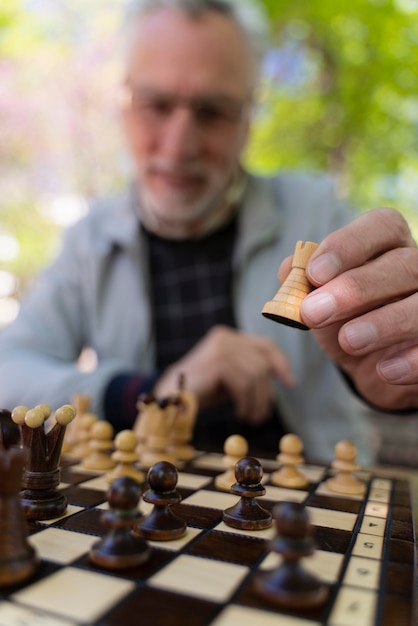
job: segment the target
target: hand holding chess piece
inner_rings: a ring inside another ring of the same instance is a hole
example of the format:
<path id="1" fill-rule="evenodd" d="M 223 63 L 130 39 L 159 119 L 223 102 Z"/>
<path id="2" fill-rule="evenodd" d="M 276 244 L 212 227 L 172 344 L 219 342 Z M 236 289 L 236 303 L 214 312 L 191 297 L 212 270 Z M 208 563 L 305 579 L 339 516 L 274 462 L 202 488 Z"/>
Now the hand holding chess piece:
<path id="1" fill-rule="evenodd" d="M 13 586 L 26 580 L 34 574 L 38 566 L 39 560 L 35 551 L 27 540 L 28 531 L 20 498 L 20 494 L 23 472 L 29 451 L 25 448 L 20 447 L 20 431 L 17 425 L 12 421 L 10 412 L 6 410 L 0 410 L 0 472 L 1 476 L 0 485 L 0 588 Z"/>
<path id="2" fill-rule="evenodd" d="M 295 248 L 293 258 L 291 271 L 283 284 L 277 292 L 271 301 L 266 302 L 262 310 L 263 316 L 283 324 L 304 330 L 308 330 L 301 317 L 300 312 L 300 305 L 304 298 L 312 291 L 313 287 L 307 279 L 305 271 L 307 263 L 309 259 L 318 246 L 318 243 L 298 241 Z"/>
<path id="3" fill-rule="evenodd" d="M 301 559 L 313 554 L 315 547 L 312 535 L 312 529 L 306 509 L 301 503 L 284 502 L 274 506 L 273 513 L 277 535 L 271 544 L 272 550 L 283 556 L 283 561 L 276 569 L 257 573 L 254 582 L 256 592 L 278 606 L 290 610 L 300 609 L 298 610 L 311 609 L 323 605 L 328 597 L 328 587 L 303 568 L 300 563 Z"/>
<path id="4" fill-rule="evenodd" d="M 47 431 L 44 424 L 51 414 L 51 408 L 47 405 L 39 405 L 32 410 L 24 406 L 17 406 L 12 413 L 12 419 L 20 427 L 23 446 L 29 450 L 28 458 L 23 475 L 21 500 L 27 519 L 42 520 L 58 517 L 66 512 L 67 500 L 64 494 L 57 490 L 60 480 L 60 473 L 59 464 L 66 427 L 75 418 L 75 408 L 70 405 L 64 405 L 55 411 L 55 423 L 52 428 Z"/>

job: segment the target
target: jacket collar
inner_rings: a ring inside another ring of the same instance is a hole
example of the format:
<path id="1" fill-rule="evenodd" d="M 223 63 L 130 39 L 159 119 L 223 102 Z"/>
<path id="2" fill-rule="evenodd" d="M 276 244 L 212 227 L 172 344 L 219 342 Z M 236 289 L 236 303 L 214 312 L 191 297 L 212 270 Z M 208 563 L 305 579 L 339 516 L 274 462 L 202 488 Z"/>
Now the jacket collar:
<path id="1" fill-rule="evenodd" d="M 245 189 L 239 212 L 238 225 L 239 233 L 234 262 L 239 263 L 250 254 L 267 243 L 276 239 L 282 224 L 282 218 L 280 208 L 280 200 L 275 179 L 271 178 L 264 178 L 248 174 L 246 176 Z M 107 219 L 100 222 L 104 239 L 111 246 L 126 248 L 136 247 L 138 243 L 139 219 L 135 187 L 135 183 L 131 182 L 123 192 L 109 202 Z"/>
<path id="2" fill-rule="evenodd" d="M 239 235 L 235 252 L 234 263 L 239 264 L 248 256 L 259 248 L 265 246 L 268 242 L 276 240 L 283 222 L 279 196 L 276 179 L 270 178 L 264 178 L 247 174 L 247 186 L 239 216 Z"/>

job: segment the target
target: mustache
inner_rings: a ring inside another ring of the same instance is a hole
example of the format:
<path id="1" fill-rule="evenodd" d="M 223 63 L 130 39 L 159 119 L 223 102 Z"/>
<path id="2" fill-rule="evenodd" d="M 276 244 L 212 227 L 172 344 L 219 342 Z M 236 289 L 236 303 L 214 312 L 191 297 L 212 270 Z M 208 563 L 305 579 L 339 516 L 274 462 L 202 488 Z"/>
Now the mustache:
<path id="1" fill-rule="evenodd" d="M 184 164 L 174 163 L 168 159 L 158 158 L 157 159 L 153 159 L 147 163 L 146 167 L 147 171 L 152 173 L 154 172 L 161 173 L 173 176 L 196 177 L 203 177 L 207 175 L 207 169 L 202 165 L 198 163 L 190 163 Z"/>

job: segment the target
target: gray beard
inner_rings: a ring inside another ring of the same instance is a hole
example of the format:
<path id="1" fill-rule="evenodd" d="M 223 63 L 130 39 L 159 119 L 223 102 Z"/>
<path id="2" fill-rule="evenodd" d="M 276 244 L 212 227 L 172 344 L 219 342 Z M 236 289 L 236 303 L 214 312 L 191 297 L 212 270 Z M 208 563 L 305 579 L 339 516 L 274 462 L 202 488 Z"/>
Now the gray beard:
<path id="1" fill-rule="evenodd" d="M 243 193 L 245 176 L 238 176 L 227 187 L 212 198 L 202 200 L 191 206 L 190 216 L 182 214 L 181 218 L 161 216 L 151 195 L 141 188 L 138 189 L 138 205 L 141 221 L 147 230 L 161 237 L 168 239 L 185 239 L 203 236 L 215 230 L 227 221 L 234 211 L 238 200 Z"/>

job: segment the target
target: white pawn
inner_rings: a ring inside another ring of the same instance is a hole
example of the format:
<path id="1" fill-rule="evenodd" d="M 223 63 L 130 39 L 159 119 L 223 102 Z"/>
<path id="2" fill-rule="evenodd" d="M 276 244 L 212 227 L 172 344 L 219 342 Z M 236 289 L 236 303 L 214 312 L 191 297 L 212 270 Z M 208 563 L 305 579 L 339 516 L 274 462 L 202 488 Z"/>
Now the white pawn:
<path id="1" fill-rule="evenodd" d="M 137 443 L 137 438 L 135 434 L 132 430 L 122 430 L 116 436 L 114 442 L 115 450 L 111 456 L 112 460 L 116 463 L 116 467 L 106 474 L 106 480 L 111 483 L 118 478 L 128 476 L 141 484 L 145 481 L 145 474 L 133 465 L 138 461 L 139 457 L 135 450 Z"/>
<path id="2" fill-rule="evenodd" d="M 113 447 L 113 438 L 114 430 L 112 425 L 108 422 L 99 420 L 94 423 L 91 428 L 89 446 L 90 452 L 84 459 L 82 462 L 83 467 L 87 469 L 94 470 L 103 471 L 112 469 L 116 464 L 109 454 Z"/>
<path id="3" fill-rule="evenodd" d="M 91 434 L 91 430 L 94 424 L 98 421 L 98 417 L 92 413 L 77 414 L 75 420 L 77 427 L 70 452 L 71 455 L 78 459 L 84 459 L 90 452 L 90 447 L 89 443 Z"/>
<path id="4" fill-rule="evenodd" d="M 72 420 L 66 429 L 62 449 L 62 453 L 72 455 L 72 450 L 78 440 L 79 422 L 82 415 L 88 413 L 90 406 L 90 396 L 78 394 L 76 394 L 73 399 L 73 403 L 76 411 L 76 418 Z"/>
<path id="5" fill-rule="evenodd" d="M 295 434 L 290 433 L 285 435 L 280 439 L 279 446 L 280 452 L 275 459 L 280 463 L 281 467 L 270 475 L 270 481 L 273 485 L 291 488 L 303 488 L 307 486 L 308 482 L 307 478 L 300 472 L 297 466 L 304 463 L 304 457 L 302 456 L 303 446 L 302 440 Z"/>
<path id="6" fill-rule="evenodd" d="M 240 459 L 248 455 L 248 443 L 246 439 L 240 435 L 230 435 L 225 441 L 223 450 L 225 454 L 222 463 L 229 468 L 223 473 L 218 475 L 215 479 L 215 486 L 221 490 L 230 492 L 232 485 L 236 482 L 235 471 L 235 465 Z"/>
<path id="7" fill-rule="evenodd" d="M 331 491 L 342 494 L 351 495 L 362 495 L 365 491 L 365 484 L 356 478 L 352 473 L 361 467 L 356 463 L 357 451 L 356 447 L 351 441 L 343 440 L 336 444 L 334 451 L 336 458 L 332 463 L 332 467 L 337 470 L 336 475 L 328 480 L 326 484 Z"/>

